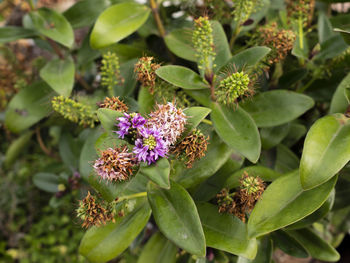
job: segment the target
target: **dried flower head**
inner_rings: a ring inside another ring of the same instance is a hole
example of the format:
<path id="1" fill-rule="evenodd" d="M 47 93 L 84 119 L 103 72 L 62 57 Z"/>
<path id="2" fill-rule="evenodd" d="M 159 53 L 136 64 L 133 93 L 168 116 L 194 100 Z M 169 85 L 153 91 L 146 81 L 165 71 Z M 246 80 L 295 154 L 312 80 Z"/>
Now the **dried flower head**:
<path id="1" fill-rule="evenodd" d="M 126 112 L 128 111 L 128 107 L 123 101 L 118 98 L 120 97 L 114 97 L 114 96 L 110 98 L 108 97 L 106 97 L 104 101 L 101 103 L 99 105 L 100 108 L 105 108 L 114 110 L 122 112 Z"/>
<path id="2" fill-rule="evenodd" d="M 101 85 L 107 87 L 110 95 L 113 95 L 113 89 L 115 85 L 121 85 L 124 81 L 120 74 L 120 71 L 119 60 L 116 54 L 109 51 L 107 53 L 103 54 L 101 64 L 102 62 L 101 71 Z"/>
<path id="3" fill-rule="evenodd" d="M 79 206 L 76 211 L 78 216 L 83 222 L 81 227 L 88 228 L 94 226 L 99 226 L 105 224 L 109 221 L 115 221 L 116 210 L 115 207 L 115 202 L 107 203 L 90 194 L 89 191 L 87 195 L 84 199 L 79 201 Z"/>
<path id="4" fill-rule="evenodd" d="M 215 94 L 217 98 L 217 101 L 226 104 L 231 105 L 237 102 L 237 99 L 252 92 L 253 91 L 249 88 L 250 80 L 249 76 L 242 71 L 241 72 L 237 72 L 232 74 L 226 78 L 221 81 L 220 82 L 219 87 L 216 89 Z"/>
<path id="5" fill-rule="evenodd" d="M 209 20 L 207 16 L 197 18 L 199 19 L 194 20 L 195 26 L 192 37 L 192 41 L 195 49 L 199 69 L 206 71 L 210 70 L 216 66 L 213 63 L 216 54 L 214 50 L 213 31 Z"/>
<path id="6" fill-rule="evenodd" d="M 124 181 L 129 179 L 133 172 L 133 168 L 136 164 L 136 160 L 133 154 L 128 151 L 128 146 L 124 146 L 120 148 L 109 148 L 101 152 L 101 157 L 95 161 L 93 166 L 96 172 L 103 180 L 114 181 Z"/>
<path id="7" fill-rule="evenodd" d="M 176 142 L 178 138 L 184 131 L 187 118 L 182 109 L 175 107 L 173 103 L 168 102 L 167 104 L 156 104 L 156 110 L 149 114 L 149 118 L 147 122 L 147 126 L 156 130 L 164 137 L 165 143 L 168 147 Z"/>
<path id="8" fill-rule="evenodd" d="M 279 29 L 276 22 L 271 24 L 263 27 L 258 28 L 258 42 L 262 45 L 267 46 L 272 49 L 268 56 L 268 63 L 271 64 L 276 63 L 284 59 L 287 55 L 290 50 L 292 50 L 296 36 L 294 32 L 290 30 Z"/>
<path id="9" fill-rule="evenodd" d="M 234 10 L 232 13 L 234 16 L 234 20 L 236 21 L 243 22 L 247 20 L 249 18 L 253 11 L 258 11 L 262 4 L 262 0 L 232 0 L 234 8 Z"/>
<path id="10" fill-rule="evenodd" d="M 154 63 L 153 62 L 154 58 L 152 57 L 141 57 L 137 63 L 135 65 L 134 72 L 138 73 L 137 74 L 137 80 L 140 81 L 142 86 L 144 87 L 148 87 L 151 93 L 153 94 L 154 90 L 153 89 L 156 83 L 156 79 L 157 77 L 155 72 L 160 66 L 160 64 Z"/>
<path id="11" fill-rule="evenodd" d="M 57 96 L 52 98 L 51 102 L 54 110 L 60 114 L 65 118 L 80 125 L 84 126 L 88 126 L 93 128 L 98 119 L 95 111 L 88 105 L 83 104 L 63 96 Z"/>
<path id="12" fill-rule="evenodd" d="M 144 127 L 146 120 L 138 113 L 132 113 L 130 114 L 124 113 L 124 117 L 120 117 L 116 119 L 120 122 L 117 125 L 119 129 L 119 130 L 115 132 L 118 134 L 120 138 L 124 138 L 126 136 L 135 141 L 138 134 L 138 130 Z"/>
<path id="13" fill-rule="evenodd" d="M 184 160 L 187 168 L 192 168 L 193 163 L 197 160 L 200 159 L 205 156 L 207 149 L 209 138 L 209 137 L 210 136 L 206 137 L 200 132 L 200 130 L 195 129 L 179 143 L 178 143 L 172 151 L 173 154 L 176 154 L 176 157 Z"/>
<path id="14" fill-rule="evenodd" d="M 154 128 L 148 129 L 149 128 L 144 128 L 139 130 L 139 138 L 135 142 L 135 146 L 133 150 L 134 154 L 140 163 L 142 161 L 149 164 L 154 163 L 161 157 L 165 157 L 168 151 L 168 149 L 159 131 Z"/>

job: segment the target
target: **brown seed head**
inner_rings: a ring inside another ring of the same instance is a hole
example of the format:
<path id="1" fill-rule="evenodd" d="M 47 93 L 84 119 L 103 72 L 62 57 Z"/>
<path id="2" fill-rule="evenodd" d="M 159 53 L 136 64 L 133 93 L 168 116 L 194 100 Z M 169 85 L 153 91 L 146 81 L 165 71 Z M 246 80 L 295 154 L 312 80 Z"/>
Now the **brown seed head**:
<path id="1" fill-rule="evenodd" d="M 128 111 L 128 107 L 123 101 L 118 98 L 120 97 L 110 97 L 112 98 L 106 97 L 104 101 L 101 103 L 99 105 L 100 108 L 106 108 L 122 112 L 126 112 Z"/>

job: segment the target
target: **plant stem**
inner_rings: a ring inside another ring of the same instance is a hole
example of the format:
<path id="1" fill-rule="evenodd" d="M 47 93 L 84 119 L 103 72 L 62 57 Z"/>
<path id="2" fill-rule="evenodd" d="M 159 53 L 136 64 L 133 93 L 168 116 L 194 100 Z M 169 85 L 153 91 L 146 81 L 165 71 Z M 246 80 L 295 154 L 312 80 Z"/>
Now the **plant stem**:
<path id="1" fill-rule="evenodd" d="M 202 122 L 208 124 L 209 125 L 213 125 L 212 121 L 211 121 L 207 119 L 203 119 Z"/>
<path id="2" fill-rule="evenodd" d="M 241 29 L 240 24 L 240 20 L 238 20 L 236 28 L 230 40 L 230 43 L 229 43 L 231 51 L 233 49 L 235 41 L 236 40 L 238 35 L 239 35 Z"/>
<path id="3" fill-rule="evenodd" d="M 59 160 L 59 158 L 46 147 L 42 139 L 40 131 L 40 128 L 37 126 L 35 130 L 36 134 L 36 137 L 40 147 L 44 153 L 48 156 L 53 158 L 57 160 Z"/>
<path id="4" fill-rule="evenodd" d="M 141 192 L 139 193 L 138 193 L 130 195 L 122 196 L 117 199 L 116 202 L 117 203 L 121 202 L 125 200 L 136 198 L 143 197 L 147 196 L 147 192 Z"/>
<path id="5" fill-rule="evenodd" d="M 299 93 L 304 93 L 313 83 L 316 79 L 314 76 L 308 83 L 296 91 Z"/>
<path id="6" fill-rule="evenodd" d="M 158 8 L 158 6 L 155 0 L 150 0 L 150 4 L 154 19 L 155 19 L 157 26 L 159 32 L 162 38 L 164 38 L 166 33 L 165 29 L 164 28 L 163 24 L 159 15 Z"/>

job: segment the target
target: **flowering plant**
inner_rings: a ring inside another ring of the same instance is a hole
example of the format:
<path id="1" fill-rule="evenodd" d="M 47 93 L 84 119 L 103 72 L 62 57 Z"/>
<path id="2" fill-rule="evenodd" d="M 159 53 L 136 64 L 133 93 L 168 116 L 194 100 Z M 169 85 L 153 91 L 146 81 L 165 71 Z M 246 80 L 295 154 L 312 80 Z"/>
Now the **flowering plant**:
<path id="1" fill-rule="evenodd" d="M 64 206 L 62 200 L 69 195 L 76 214 L 70 214 L 72 223 L 78 220 L 85 231 L 78 250 L 82 261 L 97 262 L 191 262 L 271 262 L 280 252 L 299 258 L 310 258 L 333 262 L 340 259 L 337 249 L 348 230 L 350 213 L 348 167 L 350 159 L 350 112 L 349 37 L 343 15 L 328 15 L 327 8 L 331 5 L 311 0 L 286 1 L 280 0 L 260 0 L 148 1 L 144 5 L 133 1 L 108 1 L 78 0 L 63 13 L 45 6 L 45 1 L 29 1 L 19 7 L 25 14 L 19 24 L 6 26 L 0 28 L 1 51 L 8 50 L 19 61 L 16 52 L 19 39 L 32 39 L 27 44 L 41 56 L 27 65 L 19 63 L 10 66 L 10 55 L 0 73 L 9 81 L 1 79 L 0 106 L 1 134 L 8 139 L 6 153 L 0 155 L 0 164 L 6 172 L 16 171 L 27 150 L 46 158 L 39 171 L 33 172 L 33 183 L 40 189 L 54 194 L 49 203 L 53 208 Z M 13 79 L 15 68 L 23 74 Z"/>

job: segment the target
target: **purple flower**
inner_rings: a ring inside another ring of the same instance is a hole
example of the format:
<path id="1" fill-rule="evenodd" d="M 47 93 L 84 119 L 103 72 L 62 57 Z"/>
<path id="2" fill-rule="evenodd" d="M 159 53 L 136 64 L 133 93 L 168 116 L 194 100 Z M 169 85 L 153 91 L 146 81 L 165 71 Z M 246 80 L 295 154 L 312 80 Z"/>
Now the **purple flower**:
<path id="1" fill-rule="evenodd" d="M 119 130 L 115 132 L 118 133 L 119 137 L 122 138 L 123 138 L 130 133 L 131 128 L 132 129 L 136 130 L 142 128 L 146 122 L 146 120 L 138 113 L 134 113 L 130 114 L 124 113 L 124 117 L 120 117 L 116 119 L 120 122 L 117 125 L 119 129 Z"/>
<path id="2" fill-rule="evenodd" d="M 160 133 L 154 129 L 150 129 L 144 128 L 139 130 L 139 138 L 135 142 L 135 146 L 133 150 L 134 153 L 139 162 L 143 161 L 149 164 L 157 162 L 156 161 L 160 157 L 165 157 L 168 151 L 168 149 Z"/>

